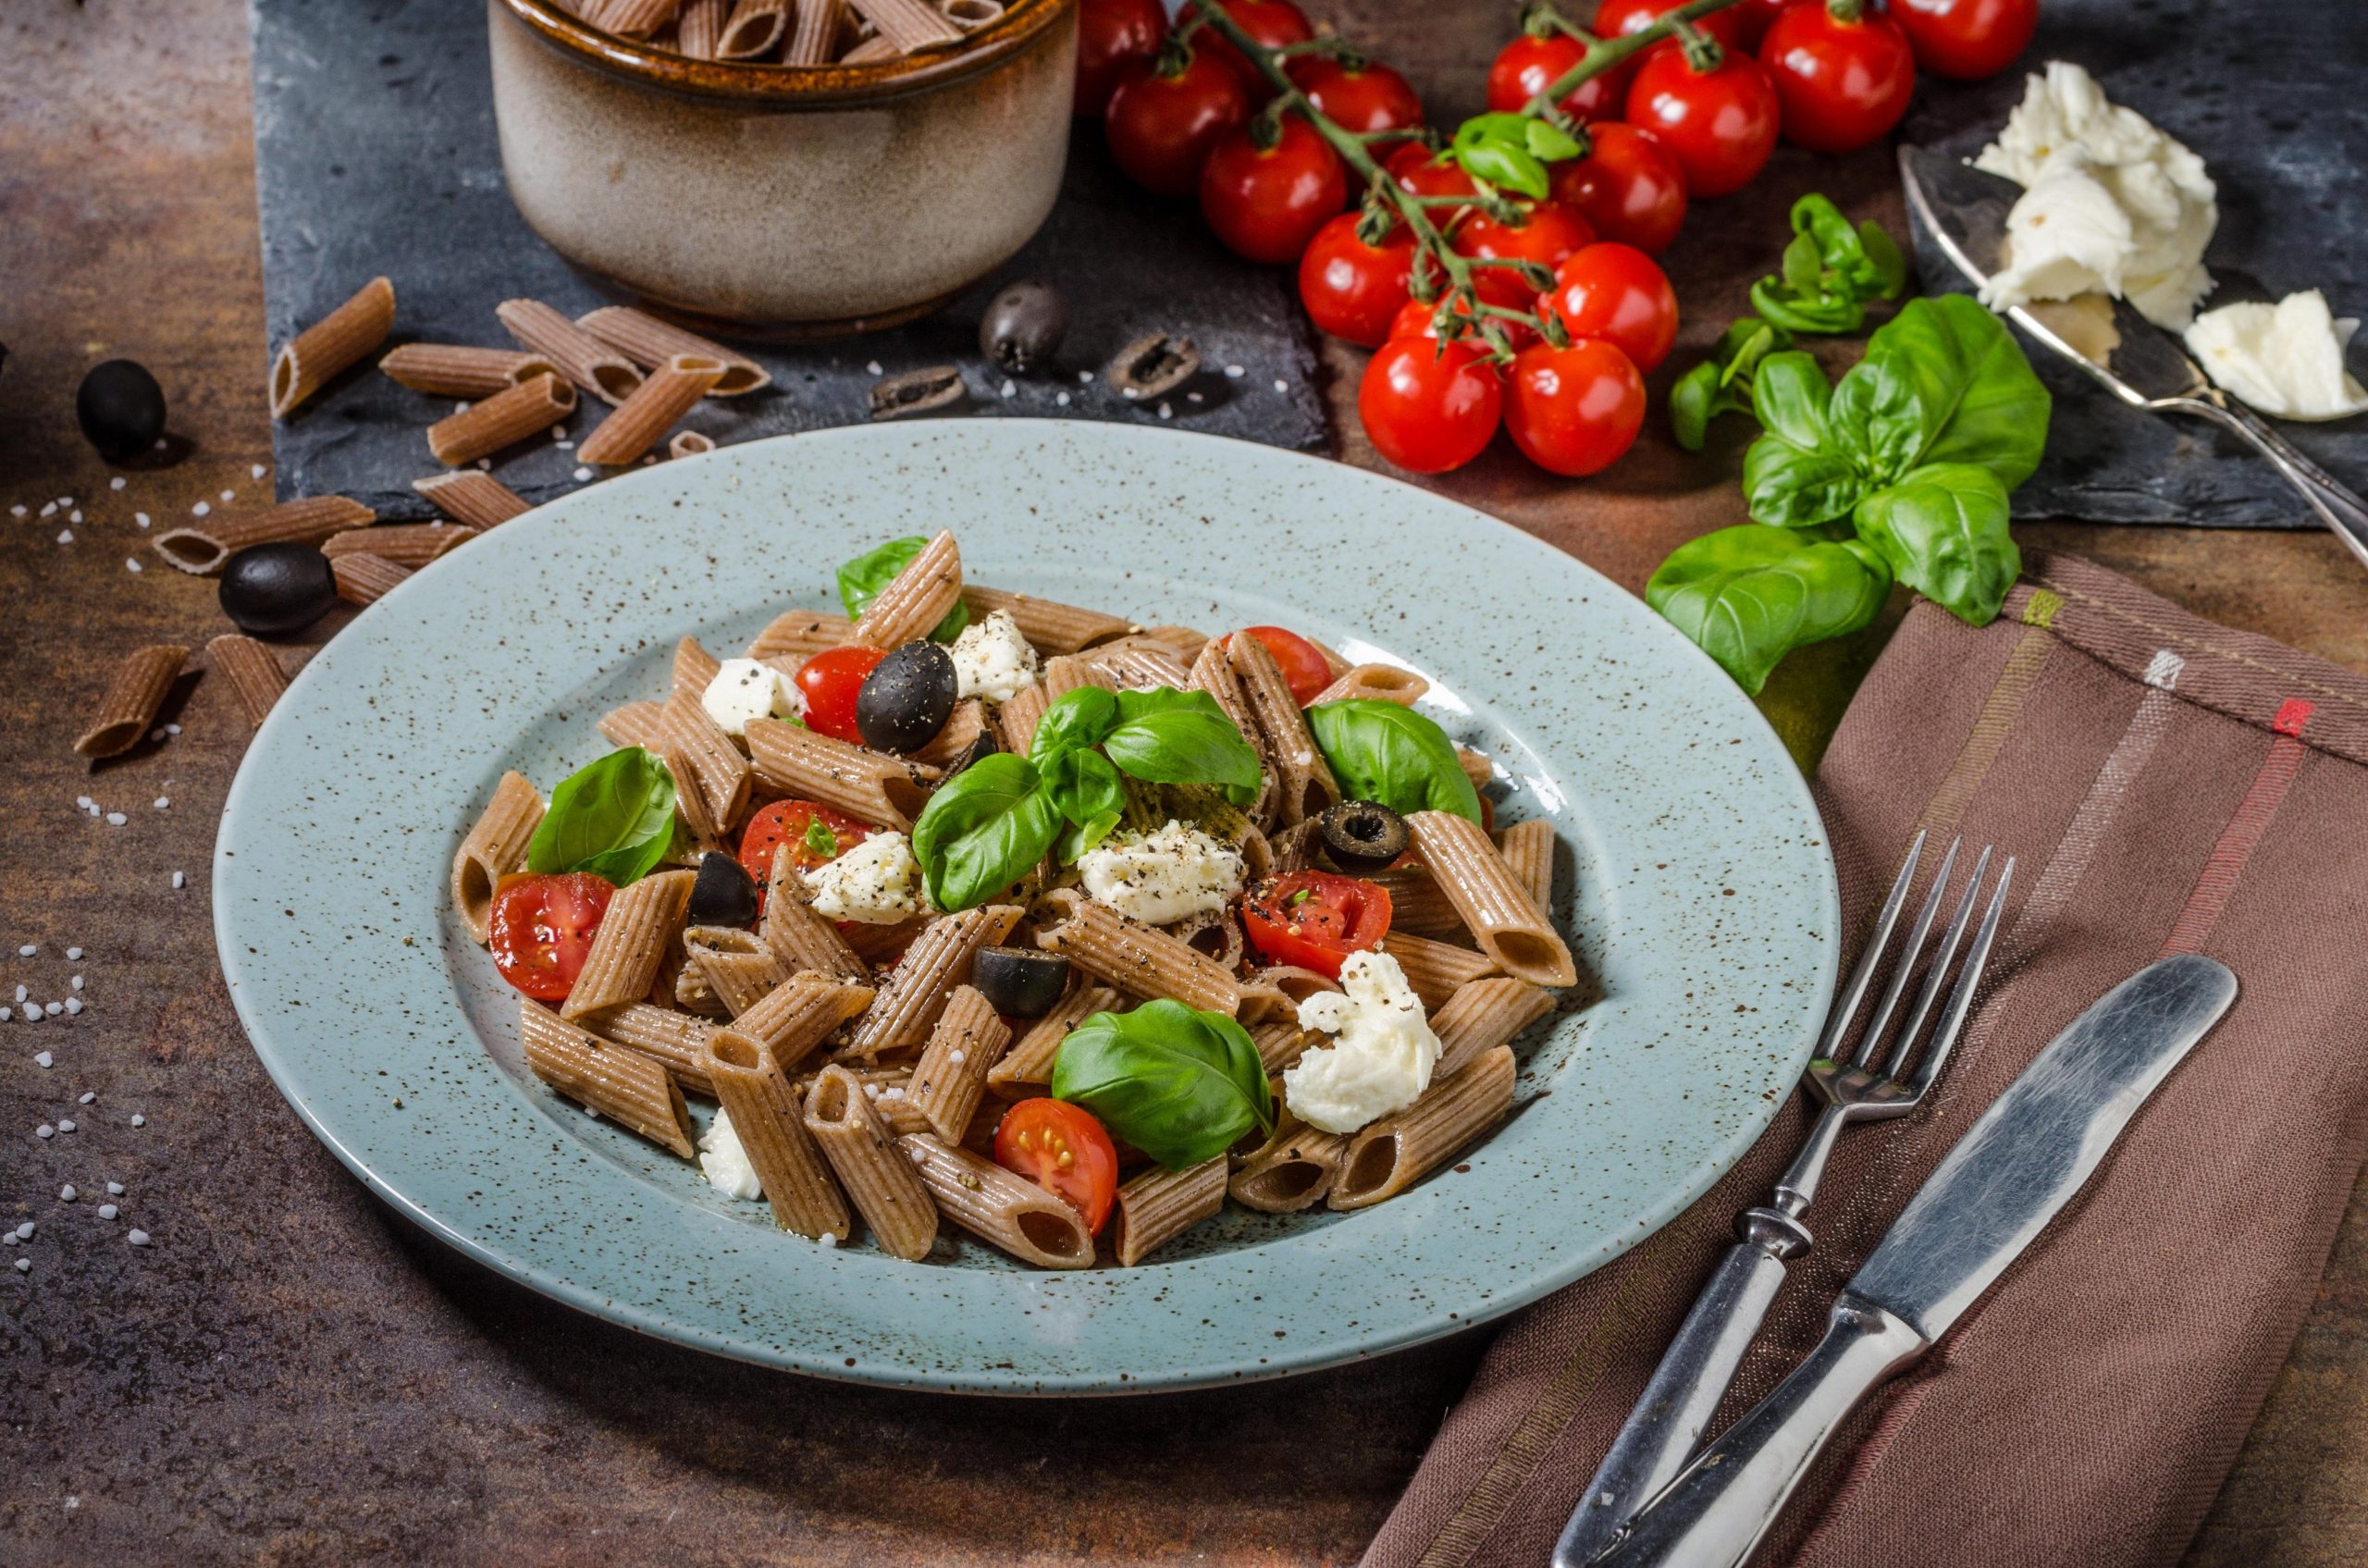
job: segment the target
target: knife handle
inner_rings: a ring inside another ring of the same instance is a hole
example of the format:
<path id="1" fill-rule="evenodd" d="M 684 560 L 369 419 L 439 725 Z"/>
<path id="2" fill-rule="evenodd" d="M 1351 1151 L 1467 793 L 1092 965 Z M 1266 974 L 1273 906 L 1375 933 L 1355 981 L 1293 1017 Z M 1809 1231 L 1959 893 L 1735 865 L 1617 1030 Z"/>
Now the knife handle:
<path id="1" fill-rule="evenodd" d="M 2336 534 L 2364 566 L 2368 564 L 2368 504 L 2330 475 L 2273 427 L 2246 408 L 2216 396 L 2175 400 L 2181 409 L 2210 418 L 2246 440 L 2278 471 L 2309 506 L 2320 522 Z"/>
<path id="2" fill-rule="evenodd" d="M 1605 1568 L 1738 1568 L 1758 1544 L 1833 1433 L 1868 1393 L 1930 1347 L 1915 1327 L 1878 1305 L 1844 1292 L 1832 1308 L 1826 1335 L 1802 1364 L 1758 1405 L 1699 1454 L 1596 1561 Z"/>

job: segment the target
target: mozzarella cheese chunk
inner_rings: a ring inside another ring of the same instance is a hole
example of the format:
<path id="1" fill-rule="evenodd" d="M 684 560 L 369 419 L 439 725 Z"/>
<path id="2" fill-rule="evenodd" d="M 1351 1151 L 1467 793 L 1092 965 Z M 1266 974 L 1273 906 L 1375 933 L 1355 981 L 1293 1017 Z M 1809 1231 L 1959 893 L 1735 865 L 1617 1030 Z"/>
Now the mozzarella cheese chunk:
<path id="1" fill-rule="evenodd" d="M 2186 332 L 2185 341 L 2214 382 L 2255 409 L 2274 416 L 2300 420 L 2331 420 L 2368 411 L 2368 389 L 2347 372 L 2344 354 L 2359 323 L 2333 317 L 2322 292 L 2314 290 L 2288 295 L 2275 305 L 2249 302 L 2224 306 L 2201 315 Z"/>
<path id="2" fill-rule="evenodd" d="M 1239 850 L 1197 828 L 1172 820 L 1150 833 L 1117 833 L 1080 857 L 1079 866 L 1088 895 L 1148 924 L 1164 925 L 1195 914 L 1221 911 L 1243 886 L 1243 859 Z"/>
<path id="3" fill-rule="evenodd" d="M 771 666 L 746 657 L 722 660 L 718 672 L 703 691 L 700 699 L 703 710 L 727 734 L 741 737 L 749 720 L 766 718 L 799 718 L 802 707 L 791 678 Z"/>
<path id="4" fill-rule="evenodd" d="M 698 1139 L 698 1163 L 703 1175 L 715 1190 L 738 1201 L 757 1201 L 763 1197 L 760 1182 L 727 1113 L 720 1107 L 709 1128 Z"/>
<path id="5" fill-rule="evenodd" d="M 998 610 L 967 627 L 951 646 L 950 651 L 957 677 L 958 698 L 980 697 L 1001 702 L 1039 681 L 1037 655 L 1008 611 Z"/>
<path id="6" fill-rule="evenodd" d="M 870 924 L 894 924 L 923 913 L 918 887 L 920 870 L 905 834 L 889 832 L 874 834 L 822 866 L 802 873 L 814 911 L 827 919 Z"/>
<path id="7" fill-rule="evenodd" d="M 1286 1105 L 1303 1121 L 1326 1132 L 1349 1133 L 1412 1105 L 1429 1083 L 1442 1046 L 1396 958 L 1381 951 L 1351 953 L 1341 965 L 1341 993 L 1319 993 L 1301 1002 L 1297 1012 L 1301 1027 L 1333 1034 L 1333 1043 L 1309 1050 L 1283 1074 Z"/>
<path id="8" fill-rule="evenodd" d="M 2151 322 L 2182 331 L 2214 284 L 2201 259 L 2217 222 L 2216 189 L 2200 157 L 2131 109 L 2113 105 L 2085 68 L 2058 60 L 2028 80 L 2025 96 L 1996 140 L 1973 159 L 1975 166 L 2026 187 L 2007 217 L 2007 263 L 1983 288 L 1981 298 L 1993 308 L 2066 299 L 2092 290 L 2128 299 Z"/>

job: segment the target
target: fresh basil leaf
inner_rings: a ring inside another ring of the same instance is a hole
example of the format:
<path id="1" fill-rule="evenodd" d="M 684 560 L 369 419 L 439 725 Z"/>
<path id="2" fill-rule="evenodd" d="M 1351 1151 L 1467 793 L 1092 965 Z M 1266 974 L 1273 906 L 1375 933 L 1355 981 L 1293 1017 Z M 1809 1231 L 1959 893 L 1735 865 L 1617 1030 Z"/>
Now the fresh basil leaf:
<path id="1" fill-rule="evenodd" d="M 1156 999 L 1127 1014 L 1095 1013 L 1065 1038 L 1056 1054 L 1050 1088 L 1054 1098 L 1083 1105 L 1115 1135 L 1170 1170 L 1187 1168 L 1216 1156 L 1253 1129 L 1271 1132 L 1276 1119 L 1271 1090 L 1255 1047 L 1241 1024 L 1219 1013 L 1196 1010 L 1172 999 Z"/>
<path id="2" fill-rule="evenodd" d="M 1782 527 L 1805 527 L 1847 515 L 1864 492 L 1865 483 L 1855 463 L 1834 445 L 1829 419 L 1830 387 L 1812 356 L 1798 350 L 1768 354 L 1759 362 L 1754 382 L 1753 404 L 1765 430 L 1745 452 L 1743 484 L 1751 516 L 1761 523 Z"/>
<path id="3" fill-rule="evenodd" d="M 1474 179 L 1540 200 L 1547 198 L 1549 183 L 1547 167 L 1523 146 L 1486 141 L 1471 147 L 1458 147 L 1453 154 L 1458 163 Z"/>
<path id="4" fill-rule="evenodd" d="M 1532 118 L 1527 120 L 1524 140 L 1525 149 L 1536 157 L 1548 162 L 1563 161 L 1582 156 L 1585 150 L 1579 142 L 1560 128 L 1544 120 Z"/>
<path id="5" fill-rule="evenodd" d="M 1057 752 L 1042 764 L 1040 771 L 1044 792 L 1067 822 L 1054 849 L 1061 863 L 1070 864 L 1107 837 L 1126 811 L 1127 796 L 1122 777 L 1107 758 L 1090 747 L 1073 747 Z"/>
<path id="6" fill-rule="evenodd" d="M 1453 812 L 1476 822 L 1482 821 L 1478 796 L 1459 760 L 1453 743 L 1435 721 L 1409 708 L 1377 699 L 1363 698 L 1319 704 L 1305 710 L 1309 728 L 1346 798 L 1374 802 L 1403 814 L 1428 809 Z"/>
<path id="7" fill-rule="evenodd" d="M 673 837 L 676 789 L 672 774 L 658 757 L 638 747 L 616 750 L 567 778 L 553 790 L 549 808 L 527 846 L 527 869 L 537 873 L 591 871 L 622 887 L 648 873 L 664 856 Z"/>
<path id="8" fill-rule="evenodd" d="M 1856 509 L 1858 535 L 1883 556 L 1896 577 L 1972 625 L 1982 626 L 1993 620 L 2020 569 L 2020 556 L 2009 532 L 2009 502 L 2006 488 L 1990 469 L 1968 463 L 1939 463 L 1916 469 L 1896 484 L 1868 495 Z"/>
<path id="9" fill-rule="evenodd" d="M 808 851 L 825 859 L 835 858 L 840 851 L 835 833 L 819 818 L 809 822 L 802 837 L 804 845 Z"/>
<path id="10" fill-rule="evenodd" d="M 1880 297 L 1886 300 L 1896 299 L 1906 289 L 1908 278 L 1907 266 L 1905 257 L 1887 231 L 1870 219 L 1860 223 L 1857 228 L 1861 249 Z"/>
<path id="11" fill-rule="evenodd" d="M 1763 278 L 1753 284 L 1748 294 L 1754 311 L 1791 332 L 1825 335 L 1842 335 L 1854 332 L 1864 323 L 1865 308 L 1862 302 L 1844 294 L 1824 292 L 1813 289 L 1796 290 L 1779 285 L 1774 278 Z"/>
<path id="12" fill-rule="evenodd" d="M 1860 455 L 1862 468 L 1878 484 L 1891 483 L 1930 463 L 1973 463 L 1989 469 L 2009 491 L 2034 472 L 2043 451 L 2052 401 L 2021 350 L 1998 318 L 1967 296 L 1914 299 L 1869 339 L 1867 354 L 1833 391 L 1830 418 L 1838 445 Z"/>
<path id="13" fill-rule="evenodd" d="M 1255 796 L 1264 776 L 1259 755 L 1207 692 L 1158 688 L 1116 693 L 1116 723 L 1101 743 L 1110 760 L 1129 775 L 1151 783 L 1222 785 L 1239 805 Z"/>
<path id="14" fill-rule="evenodd" d="M 1048 706 L 1032 734 L 1029 759 L 1040 766 L 1063 750 L 1099 745 L 1119 721 L 1116 695 L 1101 687 L 1085 686 L 1073 689 Z"/>
<path id="15" fill-rule="evenodd" d="M 972 907 L 1015 882 L 1037 865 L 1053 844 L 1061 821 L 1060 814 L 1041 786 L 1037 770 L 1023 758 L 1000 753 L 979 759 L 939 787 L 915 823 L 911 844 L 932 907 L 948 913 Z"/>
<path id="16" fill-rule="evenodd" d="M 920 535 L 896 538 L 839 566 L 836 576 L 838 590 L 846 613 L 851 620 L 859 620 L 873 599 L 924 548 L 929 540 Z M 932 641 L 952 642 L 968 623 L 968 608 L 958 600 L 931 634 Z"/>
<path id="17" fill-rule="evenodd" d="M 1827 197 L 1813 192 L 1797 200 L 1790 214 L 1794 235 L 1783 253 L 1780 276 L 1765 278 L 1753 285 L 1750 295 L 1756 312 L 1788 330 L 1832 335 L 1856 331 L 1864 322 L 1866 302 L 1877 298 L 1894 299 L 1906 285 L 1906 264 L 1887 234 L 1872 222 L 1854 226 Z"/>
<path id="18" fill-rule="evenodd" d="M 1891 574 L 1880 554 L 1858 540 L 1827 541 L 1781 527 L 1754 524 L 1727 527 L 1690 541 L 1671 553 L 1646 584 L 1646 601 L 1718 661 L 1747 692 L 1758 694 L 1774 665 L 1792 648 L 1847 634 L 1871 622 L 1888 593 Z"/>
<path id="19" fill-rule="evenodd" d="M 1706 442 L 1708 422 L 1723 413 L 1753 412 L 1752 387 L 1758 364 L 1770 354 L 1790 347 L 1791 335 L 1782 327 L 1748 315 L 1732 322 L 1708 358 L 1694 366 L 1671 387 L 1670 405 L 1673 432 L 1681 447 L 1699 452 Z"/>

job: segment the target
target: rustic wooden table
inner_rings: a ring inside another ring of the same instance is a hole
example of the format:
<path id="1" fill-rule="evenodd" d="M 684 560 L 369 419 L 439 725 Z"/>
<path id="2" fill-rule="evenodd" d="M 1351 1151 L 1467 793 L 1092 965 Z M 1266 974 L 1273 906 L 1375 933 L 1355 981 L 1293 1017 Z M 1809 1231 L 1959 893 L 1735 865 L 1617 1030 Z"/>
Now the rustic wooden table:
<path id="1" fill-rule="evenodd" d="M 873 1392 L 766 1374 L 645 1340 L 561 1309 L 430 1242 L 369 1197 L 296 1122 L 249 1054 L 216 969 L 207 910 L 212 828 L 246 738 L 227 690 L 200 688 L 175 715 L 183 733 L 96 769 L 68 751 L 106 654 L 146 640 L 200 642 L 220 627 L 210 584 L 161 567 L 136 520 L 261 499 L 271 487 L 242 0 L 18 0 L 0 24 L 0 500 L 34 515 L 0 518 L 0 632 L 11 685 L 0 786 L 0 953 L 1 986 L 87 1004 L 80 1016 L 0 1026 L 0 1218 L 38 1224 L 0 1275 L 0 1561 L 15 1563 L 419 1561 L 996 1563 L 1352 1562 L 1400 1488 L 1482 1347 L 1476 1334 L 1356 1368 L 1264 1387 L 1121 1402 L 963 1401 Z M 2199 1564 L 2355 1562 L 2368 1552 L 2368 1202 L 2355 1204 L 2321 1296 L 2189 1560 Z M 2025 542 L 2084 551 L 2213 618 L 2368 667 L 2368 580 L 2325 537 L 2058 526 L 2025 527 Z M 1580 555 L 1634 588 L 1675 539 L 1738 517 L 1729 452 L 1693 462 L 1650 449 L 1598 486 L 1560 485 L 1498 453 L 1442 486 Z M 1509 20 L 1492 0 L 1361 1 L 1318 8 L 1412 73 L 1439 111 L 1466 113 Z M 83 367 L 118 352 L 151 364 L 175 399 L 171 461 L 111 475 L 73 432 L 70 401 Z M 1777 207 L 1702 214 L 1678 264 L 1690 311 L 1708 322 L 1759 265 Z M 1783 671 L 1770 709 L 1807 756 L 1872 639 Z M 1824 186 L 1879 205 L 1885 175 L 1877 158 L 1819 171 Z M 1355 364 L 1330 358 L 1335 407 L 1346 408 Z M 118 827 L 76 809 L 83 794 L 129 818 Z M 119 1219 L 97 1217 L 107 1181 L 124 1185 Z M 1341 457 L 1371 464 L 1348 417 Z"/>

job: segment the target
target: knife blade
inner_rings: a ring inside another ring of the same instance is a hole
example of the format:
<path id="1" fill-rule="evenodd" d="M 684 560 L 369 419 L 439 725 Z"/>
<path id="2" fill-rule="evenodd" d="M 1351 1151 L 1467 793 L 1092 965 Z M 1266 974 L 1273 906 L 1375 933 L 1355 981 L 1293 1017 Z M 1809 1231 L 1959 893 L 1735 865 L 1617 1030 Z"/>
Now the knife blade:
<path id="1" fill-rule="evenodd" d="M 2226 967 L 2198 954 L 2159 959 L 2115 987 L 2072 1021 L 1987 1109 L 1928 1179 L 1835 1303 L 1824 1340 L 1769 1397 L 1704 1451 L 1636 1517 L 1596 1562 L 1622 1568 L 1681 1563 L 1689 1568 L 1736 1568 L 1754 1549 L 1833 1432 L 1871 1389 L 1926 1352 L 2031 1243 L 2088 1180 L 2142 1103 L 2233 1004 L 2238 982 Z"/>

